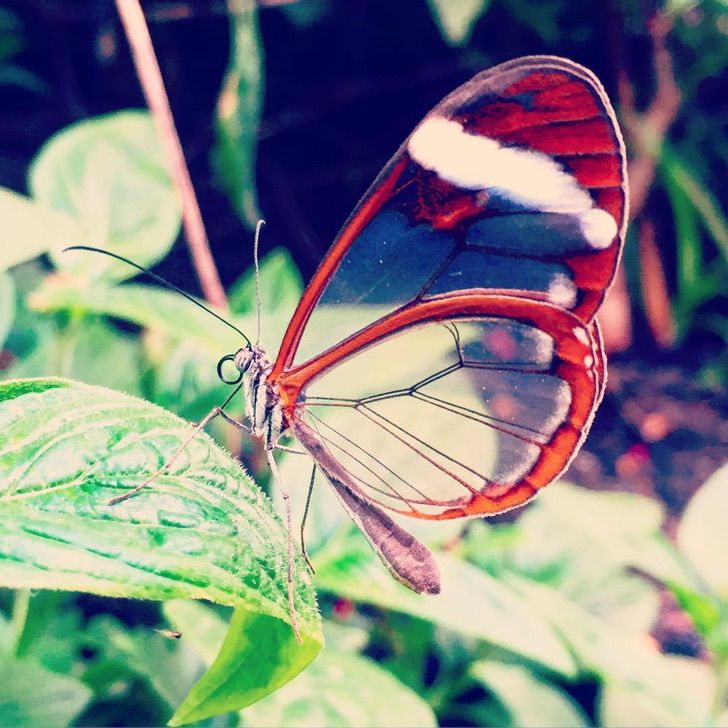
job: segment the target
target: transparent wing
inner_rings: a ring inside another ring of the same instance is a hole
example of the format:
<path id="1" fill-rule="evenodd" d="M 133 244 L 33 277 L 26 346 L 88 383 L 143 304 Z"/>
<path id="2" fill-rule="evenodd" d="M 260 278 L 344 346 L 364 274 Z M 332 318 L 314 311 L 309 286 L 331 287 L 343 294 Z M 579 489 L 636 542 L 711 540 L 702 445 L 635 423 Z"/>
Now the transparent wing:
<path id="1" fill-rule="evenodd" d="M 303 373 L 291 425 L 300 442 L 320 461 L 321 448 L 350 478 L 344 484 L 360 496 L 387 509 L 422 518 L 450 518 L 494 512 L 520 504 L 563 471 L 586 434 L 602 387 L 603 373 L 600 349 L 589 328 L 571 314 L 547 303 L 514 300 L 505 296 L 482 296 L 464 312 L 462 301 L 447 309 L 423 310 L 403 327 L 390 320 L 386 330 L 370 332 L 342 349 L 315 374 Z M 517 318 L 505 316 L 516 305 Z"/>

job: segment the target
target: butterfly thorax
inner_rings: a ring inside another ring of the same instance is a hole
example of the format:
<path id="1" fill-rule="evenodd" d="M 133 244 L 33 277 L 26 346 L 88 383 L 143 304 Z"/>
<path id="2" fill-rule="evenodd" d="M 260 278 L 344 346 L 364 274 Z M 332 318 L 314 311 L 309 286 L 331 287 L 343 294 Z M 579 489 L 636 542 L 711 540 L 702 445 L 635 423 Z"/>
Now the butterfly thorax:
<path id="1" fill-rule="evenodd" d="M 287 428 L 280 399 L 275 390 L 268 382 L 268 375 L 273 367 L 264 350 L 257 346 L 246 346 L 235 353 L 234 364 L 243 376 L 243 387 L 245 398 L 245 413 L 253 435 L 263 440 L 266 449 L 272 449 L 280 437 Z"/>

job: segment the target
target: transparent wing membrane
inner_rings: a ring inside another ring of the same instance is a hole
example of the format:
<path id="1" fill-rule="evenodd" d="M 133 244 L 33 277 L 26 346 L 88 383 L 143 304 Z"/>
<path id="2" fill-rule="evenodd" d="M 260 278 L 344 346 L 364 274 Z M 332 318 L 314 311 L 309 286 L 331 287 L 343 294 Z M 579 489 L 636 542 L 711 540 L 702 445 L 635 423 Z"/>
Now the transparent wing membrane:
<path id="1" fill-rule="evenodd" d="M 591 320 L 613 275 L 619 255 L 625 216 L 625 153 L 613 113 L 599 82 L 585 69 L 560 59 L 537 57 L 503 65 L 479 75 L 454 92 L 429 113 L 387 165 L 345 225 L 303 299 L 301 311 L 286 342 L 280 366 L 298 365 L 404 305 L 457 291 L 498 291 L 545 301 L 574 312 L 584 322 Z M 336 309 L 357 312 L 333 325 Z M 293 334 L 308 319 L 306 328 Z"/>
<path id="2" fill-rule="evenodd" d="M 577 356 L 593 362 L 593 342 L 580 327 L 567 347 L 533 324 L 494 316 L 456 319 L 413 326 L 390 335 L 344 359 L 310 382 L 299 398 L 295 415 L 307 423 L 337 462 L 347 471 L 360 495 L 388 509 L 424 518 L 462 515 L 470 509 L 484 507 L 484 498 L 496 503 L 515 488 L 530 487 L 533 492 L 540 484 L 527 479 L 541 461 L 551 455 L 551 443 L 559 434 L 575 437 L 575 429 L 586 425 L 599 384 L 595 368 L 571 367 L 560 349 L 578 350 Z M 577 397 L 589 404 L 576 406 Z M 569 459 L 562 457 L 561 469 Z"/>

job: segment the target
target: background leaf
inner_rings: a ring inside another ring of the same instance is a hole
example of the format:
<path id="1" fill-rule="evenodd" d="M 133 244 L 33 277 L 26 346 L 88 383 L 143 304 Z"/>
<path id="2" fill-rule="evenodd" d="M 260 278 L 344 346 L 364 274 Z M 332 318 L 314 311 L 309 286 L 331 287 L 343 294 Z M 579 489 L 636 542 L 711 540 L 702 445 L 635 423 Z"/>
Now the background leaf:
<path id="1" fill-rule="evenodd" d="M 183 299 L 176 293 L 154 286 L 130 283 L 122 286 L 109 287 L 100 285 L 82 289 L 64 277 L 56 276 L 49 279 L 29 297 L 29 304 L 36 309 L 45 312 L 70 310 L 82 313 L 103 314 L 141 325 L 197 347 L 200 351 L 207 352 L 212 364 L 223 354 L 236 351 L 243 342 L 240 335 L 223 324 L 219 324 L 208 314 Z M 254 325 L 250 318 L 239 322 L 244 330 L 251 330 Z"/>
<path id="2" fill-rule="evenodd" d="M 660 506 L 654 500 L 625 493 L 594 492 L 559 481 L 538 498 L 522 514 L 517 524 L 518 538 L 506 550 L 510 566 L 535 579 L 547 582 L 592 613 L 635 629 L 638 625 L 646 631 L 651 628 L 658 614 L 659 597 L 654 586 L 627 571 L 632 565 L 652 566 L 651 573 L 674 574 L 681 573 L 674 554 L 663 542 L 660 529 L 664 515 Z M 487 545 L 483 545 L 476 551 L 467 549 L 478 563 L 492 558 Z"/>
<path id="3" fill-rule="evenodd" d="M 664 664 L 670 670 L 662 673 L 663 677 L 667 676 L 678 685 L 677 695 L 671 697 L 666 690 L 661 696 L 648 689 L 642 684 L 628 684 L 617 682 L 607 682 L 601 693 L 599 707 L 600 724 L 606 728 L 630 728 L 636 725 L 649 725 L 658 728 L 670 728 L 677 724 L 676 716 L 682 716 L 679 722 L 683 725 L 703 726 L 710 725 L 722 725 L 708 720 L 708 707 L 713 696 L 714 680 L 707 665 L 691 660 L 675 656 L 663 657 Z M 688 695 L 695 705 L 705 706 L 703 713 L 691 711 L 689 718 L 683 713 L 685 705 L 683 694 Z"/>
<path id="4" fill-rule="evenodd" d="M 567 676 L 575 674 L 575 667 L 572 658 L 560 639 L 543 617 L 518 595 L 492 577 L 473 566 L 440 553 L 437 560 L 441 570 L 442 586 L 440 595 L 425 598 L 412 592 L 392 579 L 361 535 L 351 530 L 341 530 L 315 558 L 316 582 L 320 588 L 362 603 L 371 604 L 412 615 L 466 635 L 487 641 L 547 666 Z"/>
<path id="5" fill-rule="evenodd" d="M 106 660 L 117 662 L 146 680 L 154 690 L 165 702 L 168 709 L 173 709 L 180 704 L 200 673 L 200 664 L 191 653 L 191 647 L 182 640 L 171 640 L 158 633 L 142 627 L 131 629 L 111 616 L 100 615 L 91 622 L 90 639 L 92 646 L 97 650 L 102 651 Z M 223 622 L 223 634 L 226 626 Z M 213 647 L 219 647 L 219 642 Z"/>
<path id="6" fill-rule="evenodd" d="M 42 255 L 52 248 L 62 247 L 82 237 L 82 230 L 70 215 L 62 211 L 55 210 L 43 203 L 7 189 L 0 188 L 0 219 L 4 222 L 0 227 L 0 272 Z"/>
<path id="7" fill-rule="evenodd" d="M 88 318 L 68 326 L 62 337 L 47 336 L 41 339 L 31 354 L 14 362 L 5 373 L 8 378 L 41 377 L 60 371 L 65 375 L 88 383 L 109 386 L 131 394 L 141 394 L 142 351 L 139 342 L 125 336 L 114 327 L 96 318 Z"/>
<path id="8" fill-rule="evenodd" d="M 68 726 L 89 701 L 92 694 L 91 690 L 76 678 L 50 672 L 33 661 L 13 659 L 5 657 L 0 661 L 0 724 L 7 726 Z M 43 699 L 39 700 L 37 690 L 38 685 L 43 685 Z"/>
<path id="9" fill-rule="evenodd" d="M 471 669 L 473 676 L 494 694 L 510 714 L 511 725 L 527 728 L 562 728 L 587 726 L 588 722 L 578 705 L 565 693 L 540 680 L 526 668 L 520 665 L 483 660 L 474 663 Z"/>
<path id="10" fill-rule="evenodd" d="M 260 275 L 261 305 L 263 313 L 274 313 L 290 318 L 303 292 L 303 280 L 289 252 L 283 248 L 277 248 L 268 253 L 260 262 Z M 255 272 L 252 268 L 237 280 L 228 292 L 230 308 L 237 315 L 254 314 L 256 309 Z"/>
<path id="11" fill-rule="evenodd" d="M 148 267 L 165 256 L 178 234 L 181 218 L 181 209 L 177 194 L 168 172 L 156 129 L 149 115 L 139 111 L 126 111 L 86 120 L 59 132 L 46 143 L 32 163 L 29 174 L 29 187 L 33 198 L 52 210 L 70 217 L 75 223 L 77 237 L 53 244 L 52 257 L 57 267 L 82 279 L 122 280 L 137 274 L 132 267 L 106 257 L 91 253 L 61 254 L 62 247 L 71 244 L 85 244 L 112 250 Z"/>
<path id="12" fill-rule="evenodd" d="M 725 521 L 725 515 L 728 511 L 728 465 L 725 465 L 713 474 L 696 493 L 689 503 L 680 524 L 677 535 L 677 539 L 680 550 L 687 556 L 695 570 L 711 589 L 728 601 L 728 570 L 726 566 L 725 555 L 728 551 L 728 532 Z"/>
<path id="13" fill-rule="evenodd" d="M 696 679 L 702 686 L 701 690 L 683 680 L 680 664 L 663 655 L 639 632 L 628 632 L 588 613 L 555 590 L 532 581 L 510 576 L 507 581 L 542 614 L 548 618 L 568 643 L 582 667 L 600 677 L 604 684 L 618 687 L 623 696 L 629 691 L 629 703 L 662 706 L 673 722 L 691 726 L 705 725 L 710 712 L 710 701 L 705 697 L 711 694 L 713 680 L 707 671 L 701 672 Z M 605 719 L 604 725 L 612 724 Z"/>
<path id="14" fill-rule="evenodd" d="M 393 676 L 368 659 L 353 654 L 326 649 L 307 670 L 274 694 L 243 711 L 244 724 L 248 726 L 294 728 L 310 726 L 325 728 L 376 728 L 435 727 L 437 723 L 431 709 L 419 696 L 396 680 Z"/>

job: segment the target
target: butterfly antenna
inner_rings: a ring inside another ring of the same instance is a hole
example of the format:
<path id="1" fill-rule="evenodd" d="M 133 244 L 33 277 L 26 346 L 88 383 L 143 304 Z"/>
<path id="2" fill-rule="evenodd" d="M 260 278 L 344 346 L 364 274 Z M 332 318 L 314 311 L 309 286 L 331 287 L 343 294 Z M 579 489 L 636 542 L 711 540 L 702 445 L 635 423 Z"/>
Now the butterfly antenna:
<path id="1" fill-rule="evenodd" d="M 75 245 L 64 248 L 62 252 L 77 250 L 81 250 L 99 253 L 123 262 L 143 273 L 167 288 L 178 293 L 191 302 L 241 335 L 249 347 L 251 344 L 250 339 L 240 329 L 187 293 L 176 286 L 150 270 L 116 253 L 96 247 L 80 245 Z"/>
<path id="2" fill-rule="evenodd" d="M 265 224 L 265 220 L 259 218 L 256 227 L 254 242 L 254 252 L 255 281 L 256 301 L 257 325 L 256 347 L 259 343 L 261 334 L 261 298 L 260 287 L 259 250 L 259 241 L 261 228 Z"/>

